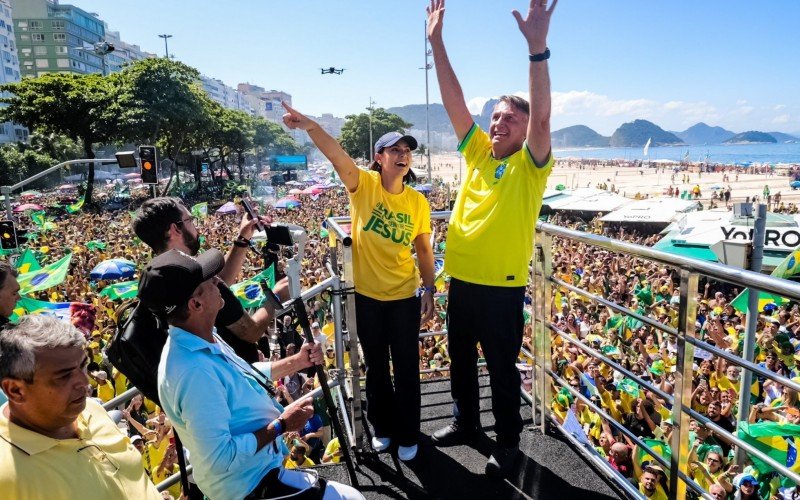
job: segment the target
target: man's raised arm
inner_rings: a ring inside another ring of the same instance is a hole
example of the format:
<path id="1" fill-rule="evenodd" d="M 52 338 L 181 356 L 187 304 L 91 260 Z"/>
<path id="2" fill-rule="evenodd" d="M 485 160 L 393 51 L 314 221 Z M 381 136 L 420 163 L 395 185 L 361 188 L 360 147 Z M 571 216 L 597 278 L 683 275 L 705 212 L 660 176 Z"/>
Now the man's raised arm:
<path id="1" fill-rule="evenodd" d="M 551 149 L 550 127 L 551 105 L 551 92 L 547 58 L 549 54 L 546 41 L 551 17 L 558 0 L 553 0 L 549 10 L 547 6 L 547 0 L 532 0 L 525 20 L 516 9 L 512 12 L 528 44 L 530 73 L 529 74 L 530 110 L 527 138 L 528 146 L 537 165 L 543 165 L 547 162 Z"/>
<path id="2" fill-rule="evenodd" d="M 432 49 L 436 72 L 442 98 L 443 104 L 447 112 L 459 142 L 464 139 L 473 125 L 474 121 L 467 107 L 461 87 L 450 63 L 442 38 L 442 28 L 445 9 L 445 0 L 431 0 L 430 6 L 426 8 L 428 16 L 427 30 Z"/>

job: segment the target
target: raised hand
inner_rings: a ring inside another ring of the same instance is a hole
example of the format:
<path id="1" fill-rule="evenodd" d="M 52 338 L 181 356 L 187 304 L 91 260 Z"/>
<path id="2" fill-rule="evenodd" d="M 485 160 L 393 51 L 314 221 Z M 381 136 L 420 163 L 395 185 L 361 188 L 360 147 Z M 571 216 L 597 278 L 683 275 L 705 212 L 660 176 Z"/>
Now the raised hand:
<path id="1" fill-rule="evenodd" d="M 317 125 L 314 121 L 310 119 L 298 111 L 294 109 L 285 102 L 280 103 L 287 112 L 282 117 L 284 123 L 288 128 L 293 129 L 309 130 Z"/>
<path id="2" fill-rule="evenodd" d="M 547 7 L 548 0 L 531 0 L 529 9 L 526 18 L 523 19 L 521 14 L 517 10 L 513 10 L 512 13 L 516 20 L 519 28 L 529 45 L 529 50 L 531 54 L 537 54 L 545 52 L 547 35 L 549 29 L 550 19 L 555 8 L 558 0 L 553 0 L 549 10 Z"/>
<path id="3" fill-rule="evenodd" d="M 430 5 L 425 9 L 428 16 L 427 27 L 429 40 L 435 37 L 441 37 L 445 7 L 445 0 L 431 0 Z"/>

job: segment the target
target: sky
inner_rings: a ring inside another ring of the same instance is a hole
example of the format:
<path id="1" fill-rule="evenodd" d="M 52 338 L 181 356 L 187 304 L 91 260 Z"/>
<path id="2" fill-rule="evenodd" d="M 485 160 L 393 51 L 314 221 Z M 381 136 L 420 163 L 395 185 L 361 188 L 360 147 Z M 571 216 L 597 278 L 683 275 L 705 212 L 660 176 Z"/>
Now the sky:
<path id="1" fill-rule="evenodd" d="M 553 95 L 552 130 L 582 123 L 608 136 L 621 124 L 638 118 L 650 120 L 667 130 L 681 131 L 700 121 L 737 132 L 752 130 L 800 133 L 800 3 L 796 0 L 745 1 L 739 0 L 679 0 L 675 1 L 607 0 L 560 0 L 553 17 L 547 42 L 552 54 L 549 64 Z M 146 51 L 164 55 L 164 42 L 157 34 L 172 34 L 168 49 L 176 58 L 233 87 L 241 81 L 290 93 L 296 109 L 309 114 L 331 113 L 337 116 L 363 112 L 372 99 L 379 108 L 425 103 L 425 1 L 413 0 L 61 0 L 97 14 L 127 42 L 140 45 Z M 448 0 L 444 24 L 445 45 L 471 110 L 477 113 L 489 97 L 513 93 L 527 95 L 527 47 L 510 11 L 527 11 L 528 3 L 518 0 Z M 429 102 L 441 102 L 435 71 L 429 71 Z M 320 67 L 346 68 L 342 75 L 320 75 Z"/>

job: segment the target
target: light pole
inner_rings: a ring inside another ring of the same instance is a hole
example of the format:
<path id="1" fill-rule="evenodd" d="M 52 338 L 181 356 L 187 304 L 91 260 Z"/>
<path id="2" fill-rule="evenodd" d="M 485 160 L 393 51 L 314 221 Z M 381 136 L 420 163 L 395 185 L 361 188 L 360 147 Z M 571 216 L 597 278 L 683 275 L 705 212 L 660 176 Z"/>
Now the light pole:
<path id="1" fill-rule="evenodd" d="M 428 72 L 434 65 L 428 61 L 432 53 L 428 47 L 427 28 L 427 20 L 424 21 L 424 38 L 425 60 L 425 64 L 424 68 L 419 68 L 425 70 L 425 82 L 426 104 L 426 150 L 428 170 L 428 181 L 431 185 L 433 184 L 432 175 L 432 170 L 430 154 L 430 135 L 429 112 L 429 83 Z"/>
<path id="2" fill-rule="evenodd" d="M 169 58 L 168 45 L 168 38 L 170 38 L 173 36 L 170 34 L 158 34 L 159 37 L 164 39 L 165 47 L 165 56 L 168 60 Z"/>
<path id="3" fill-rule="evenodd" d="M 369 101 L 369 107 L 366 108 L 369 112 L 368 118 L 369 120 L 369 157 L 370 165 L 374 160 L 373 135 L 372 122 L 372 116 L 374 108 L 375 103 L 370 96 Z"/>

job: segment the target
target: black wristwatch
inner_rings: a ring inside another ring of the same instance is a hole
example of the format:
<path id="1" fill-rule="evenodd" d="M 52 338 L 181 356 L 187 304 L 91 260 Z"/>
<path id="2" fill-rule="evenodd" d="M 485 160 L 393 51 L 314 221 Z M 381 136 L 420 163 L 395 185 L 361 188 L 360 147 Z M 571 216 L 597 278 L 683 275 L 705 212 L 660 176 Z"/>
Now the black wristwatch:
<path id="1" fill-rule="evenodd" d="M 239 236 L 234 240 L 233 245 L 236 247 L 242 248 L 246 248 L 250 246 L 250 240 L 241 236 Z"/>
<path id="2" fill-rule="evenodd" d="M 530 54 L 529 57 L 529 61 L 532 62 L 537 62 L 544 61 L 550 58 L 550 52 L 549 48 L 546 48 L 544 52 L 537 54 Z"/>

